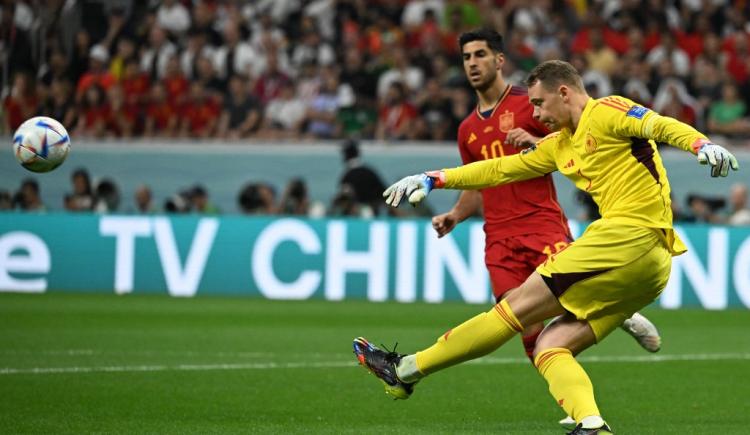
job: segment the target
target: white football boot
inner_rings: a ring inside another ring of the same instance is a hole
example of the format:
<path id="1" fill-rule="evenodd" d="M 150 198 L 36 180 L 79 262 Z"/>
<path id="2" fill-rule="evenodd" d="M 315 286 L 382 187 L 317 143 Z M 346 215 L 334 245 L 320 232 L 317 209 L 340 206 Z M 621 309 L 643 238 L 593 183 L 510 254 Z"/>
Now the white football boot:
<path id="1" fill-rule="evenodd" d="M 629 334 L 646 350 L 653 353 L 660 350 L 661 342 L 661 338 L 655 325 L 644 316 L 637 312 L 630 318 L 625 320 L 621 326 L 621 328 Z"/>

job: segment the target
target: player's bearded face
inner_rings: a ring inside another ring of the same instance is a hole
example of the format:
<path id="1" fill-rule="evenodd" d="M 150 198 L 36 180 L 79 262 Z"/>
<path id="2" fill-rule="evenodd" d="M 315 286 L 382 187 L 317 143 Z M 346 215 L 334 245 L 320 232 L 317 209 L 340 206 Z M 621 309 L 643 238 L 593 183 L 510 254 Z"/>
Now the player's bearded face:
<path id="1" fill-rule="evenodd" d="M 498 75 L 502 62 L 502 56 L 494 53 L 487 45 L 485 41 L 473 41 L 466 44 L 463 48 L 463 64 L 466 75 L 471 86 L 478 91 L 484 91 L 493 85 Z"/>
<path id="2" fill-rule="evenodd" d="M 495 81 L 497 77 L 497 63 L 494 57 L 488 57 L 485 61 L 480 63 L 477 67 L 466 72 L 470 83 L 473 88 L 479 91 L 483 91 L 489 88 Z"/>

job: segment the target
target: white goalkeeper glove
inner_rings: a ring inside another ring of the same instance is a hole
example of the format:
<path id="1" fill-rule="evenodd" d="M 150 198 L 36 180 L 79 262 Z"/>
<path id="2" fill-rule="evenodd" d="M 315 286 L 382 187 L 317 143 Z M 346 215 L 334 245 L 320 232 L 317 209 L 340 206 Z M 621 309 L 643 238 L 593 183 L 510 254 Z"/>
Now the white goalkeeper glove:
<path id="1" fill-rule="evenodd" d="M 711 166 L 711 176 L 715 177 L 719 176 L 724 177 L 728 176 L 730 166 L 735 171 L 739 169 L 739 165 L 736 157 L 723 147 L 704 140 L 701 145 L 699 142 L 697 149 L 697 159 L 699 163 L 705 165 L 707 164 Z"/>
<path id="2" fill-rule="evenodd" d="M 383 196 L 387 205 L 397 208 L 405 196 L 414 207 L 419 203 L 435 188 L 443 187 L 444 181 L 444 177 L 441 172 L 429 172 L 405 177 L 393 184 L 384 191 Z"/>

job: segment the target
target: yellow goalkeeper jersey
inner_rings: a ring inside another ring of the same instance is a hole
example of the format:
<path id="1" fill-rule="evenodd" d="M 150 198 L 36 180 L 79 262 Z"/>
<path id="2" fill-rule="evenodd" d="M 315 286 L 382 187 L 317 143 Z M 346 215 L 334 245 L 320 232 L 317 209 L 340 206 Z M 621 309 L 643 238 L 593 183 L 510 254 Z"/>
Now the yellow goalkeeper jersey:
<path id="1" fill-rule="evenodd" d="M 599 207 L 602 218 L 625 224 L 665 229 L 664 234 L 673 253 L 682 253 L 686 249 L 672 231 L 672 218 L 669 181 L 655 142 L 662 142 L 693 152 L 692 144 L 706 137 L 690 126 L 669 117 L 662 116 L 623 97 L 611 96 L 588 101 L 575 132 L 565 129 L 545 137 L 535 147 L 516 155 L 481 161 L 445 171 L 445 188 L 477 189 L 540 176 L 557 170 L 573 181 L 576 187 L 589 193 Z"/>

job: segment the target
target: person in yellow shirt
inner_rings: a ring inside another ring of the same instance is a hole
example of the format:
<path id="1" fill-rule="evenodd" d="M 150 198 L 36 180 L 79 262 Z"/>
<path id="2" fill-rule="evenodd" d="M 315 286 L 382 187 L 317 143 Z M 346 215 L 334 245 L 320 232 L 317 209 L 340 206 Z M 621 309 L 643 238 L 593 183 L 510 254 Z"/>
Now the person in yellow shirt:
<path id="1" fill-rule="evenodd" d="M 529 324 L 551 319 L 537 341 L 534 353 L 534 363 L 549 385 L 549 390 L 560 406 L 578 422 L 571 434 L 612 434 L 596 404 L 591 381 L 574 356 L 603 339 L 624 320 L 656 299 L 667 284 L 673 257 L 687 250 L 673 229 L 669 185 L 656 142 L 663 142 L 696 154 L 700 163 L 710 165 L 712 176 L 728 176 L 729 169 L 738 170 L 738 162 L 732 154 L 689 125 L 659 114 L 622 97 L 612 96 L 594 100 L 586 93 L 579 73 L 567 62 L 552 60 L 540 64 L 532 70 L 527 81 L 529 99 L 534 108 L 534 117 L 554 131 L 531 148 L 517 155 L 482 161 L 460 167 L 406 177 L 389 187 L 383 194 L 388 204 L 396 208 L 405 197 L 412 205 L 421 202 L 433 188 L 478 189 L 536 177 L 558 170 L 591 196 L 598 206 L 602 217 L 591 224 L 580 238 L 554 254 L 519 286 L 488 312 L 482 313 L 443 334 L 433 346 L 414 354 L 406 355 L 383 351 L 361 337 L 354 339 L 354 353 L 361 364 L 381 380 L 390 394 L 407 398 L 420 378 L 440 370 L 494 351 Z"/>

